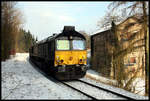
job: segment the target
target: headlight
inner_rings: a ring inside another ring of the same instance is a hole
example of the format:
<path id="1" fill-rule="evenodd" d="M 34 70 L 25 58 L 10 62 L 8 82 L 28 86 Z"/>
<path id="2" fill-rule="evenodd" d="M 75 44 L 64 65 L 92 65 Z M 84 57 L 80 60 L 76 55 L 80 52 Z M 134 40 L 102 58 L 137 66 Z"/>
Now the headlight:
<path id="1" fill-rule="evenodd" d="M 82 59 L 78 60 L 81 62 L 82 62 Z"/>
<path id="2" fill-rule="evenodd" d="M 56 57 L 56 61 L 59 65 L 59 63 L 63 63 L 65 61 L 58 56 Z"/>
<path id="3" fill-rule="evenodd" d="M 81 67 L 82 71 L 86 71 L 86 66 L 83 66 Z"/>
<path id="4" fill-rule="evenodd" d="M 58 64 L 60 61 L 61 60 L 57 60 Z"/>
<path id="5" fill-rule="evenodd" d="M 59 56 L 57 56 L 58 61 L 59 60 Z"/>

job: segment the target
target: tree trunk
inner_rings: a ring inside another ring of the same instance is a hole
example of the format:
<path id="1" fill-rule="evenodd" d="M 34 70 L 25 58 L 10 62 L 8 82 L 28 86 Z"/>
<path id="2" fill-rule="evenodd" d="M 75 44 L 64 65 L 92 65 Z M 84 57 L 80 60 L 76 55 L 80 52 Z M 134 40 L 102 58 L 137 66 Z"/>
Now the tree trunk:
<path id="1" fill-rule="evenodd" d="M 145 94 L 149 94 L 148 90 L 149 92 L 148 88 L 149 90 L 149 52 L 148 54 L 149 50 L 148 45 L 149 47 L 148 42 L 149 42 L 148 39 L 147 26 L 147 19 L 146 8 L 146 4 L 147 3 L 143 2 L 143 15 L 144 19 L 143 28 L 144 32 L 145 44 L 145 87 L 146 91 L 145 89 Z"/>

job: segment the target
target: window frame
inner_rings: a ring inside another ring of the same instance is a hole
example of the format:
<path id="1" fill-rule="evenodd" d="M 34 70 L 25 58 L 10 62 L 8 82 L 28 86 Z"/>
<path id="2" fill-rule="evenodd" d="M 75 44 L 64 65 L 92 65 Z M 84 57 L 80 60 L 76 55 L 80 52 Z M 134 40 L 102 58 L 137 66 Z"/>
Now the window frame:
<path id="1" fill-rule="evenodd" d="M 76 40 L 80 40 L 84 41 L 84 47 L 85 45 L 84 50 L 86 50 L 87 49 L 86 44 L 86 40 L 83 39 L 79 37 L 74 36 L 72 39 L 69 39 L 69 36 L 62 36 L 64 37 L 59 37 L 55 39 L 55 50 L 57 51 L 84 51 L 82 50 L 74 50 L 76 49 L 73 50 L 73 42 L 71 41 Z M 57 47 L 57 40 L 68 40 L 69 42 L 69 50 L 58 50 Z"/>
<path id="2" fill-rule="evenodd" d="M 85 40 L 77 39 L 73 39 L 71 42 L 72 46 L 71 49 L 74 50 L 80 50 L 78 51 L 82 50 L 80 51 L 85 50 L 86 50 L 86 41 Z M 73 49 L 73 41 L 76 40 L 83 41 L 84 49 Z"/>
<path id="3" fill-rule="evenodd" d="M 55 46 L 56 50 L 61 51 L 69 51 L 71 49 L 70 45 L 70 41 L 66 39 L 59 39 L 55 41 L 56 43 L 56 48 Z M 64 49 L 61 50 L 57 48 L 57 41 L 60 40 L 65 40 L 69 41 L 69 49 L 66 50 Z"/>

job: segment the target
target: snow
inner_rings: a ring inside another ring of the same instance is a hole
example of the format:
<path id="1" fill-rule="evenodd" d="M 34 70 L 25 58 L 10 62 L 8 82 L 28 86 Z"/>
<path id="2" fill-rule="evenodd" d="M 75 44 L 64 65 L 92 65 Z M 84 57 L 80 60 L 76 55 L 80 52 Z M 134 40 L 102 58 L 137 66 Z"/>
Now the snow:
<path id="1" fill-rule="evenodd" d="M 88 99 L 87 97 L 80 94 L 67 87 L 63 87 L 59 85 L 55 82 L 49 80 L 32 67 L 32 66 L 29 62 L 28 58 L 29 54 L 27 53 L 17 53 L 15 57 L 4 62 L 2 62 L 2 99 Z"/>
<path id="2" fill-rule="evenodd" d="M 117 81 L 115 80 L 109 79 L 101 76 L 100 74 L 93 70 L 88 70 L 86 76 L 92 78 L 93 78 L 93 79 L 106 84 L 110 84 L 116 86 L 117 85 Z M 136 92 L 139 96 L 140 95 L 144 96 L 145 94 L 145 79 L 143 78 L 136 78 L 133 83 L 133 86 L 135 86 L 135 94 Z"/>
<path id="3" fill-rule="evenodd" d="M 88 70 L 86 76 L 86 78 L 83 78 L 81 79 L 87 82 L 91 83 L 97 86 L 110 90 L 114 92 L 114 91 L 118 93 L 123 95 L 128 96 L 134 99 L 143 99 L 141 100 L 145 99 L 143 100 L 148 99 L 150 98 L 145 96 L 140 96 L 144 94 L 142 93 L 141 95 L 139 94 L 132 93 L 127 91 L 123 89 L 112 86 L 111 85 L 114 85 L 117 83 L 115 82 L 117 81 L 113 80 L 100 76 L 100 74 L 99 74 L 93 70 Z M 143 89 L 143 85 L 142 88 L 140 88 L 141 84 L 142 86 L 144 82 L 138 81 L 140 80 L 142 80 L 138 78 L 137 80 L 136 78 L 137 81 L 134 81 L 137 83 L 136 88 L 137 86 L 140 90 Z M 93 79 L 89 79 L 89 77 L 91 78 Z M 110 85 L 107 84 L 112 84 Z"/>
<path id="4" fill-rule="evenodd" d="M 89 99 L 89 98 L 63 85 L 52 80 L 47 79 L 44 75 L 37 71 L 29 62 L 29 54 L 27 53 L 18 53 L 14 56 L 11 56 L 11 59 L 6 60 L 1 62 L 2 85 L 1 84 L 2 92 L 2 99 L 85 99 Z M 101 76 L 96 72 L 92 70 L 88 70 L 86 75 L 82 80 L 93 83 L 93 84 L 105 87 L 109 89 L 111 88 L 113 90 L 118 90 L 120 93 L 121 91 L 123 92 L 124 90 L 117 88 L 98 82 L 99 81 L 89 79 L 88 76 L 90 76 L 98 80 L 100 79 L 101 80 L 104 82 L 111 82 L 115 83 L 115 81 L 107 79 Z M 110 94 L 102 92 L 101 91 L 102 96 L 100 97 L 103 99 L 118 99 Z M 88 89 L 89 93 L 96 96 L 96 93 L 91 90 L 91 88 Z M 140 97 L 136 99 L 148 99 L 148 97 L 140 96 Z M 84 89 L 84 85 L 80 85 L 80 89 Z M 127 93 L 129 92 L 125 92 L 123 93 L 128 94 L 133 95 L 129 93 Z"/>
<path id="5" fill-rule="evenodd" d="M 106 31 L 111 29 L 112 25 L 109 25 L 105 28 L 101 28 L 97 30 L 90 35 L 92 35 Z M 120 21 L 114 23 L 117 25 L 121 24 L 122 23 L 130 17 L 126 17 Z"/>
<path id="6" fill-rule="evenodd" d="M 120 97 L 119 97 L 115 95 L 102 90 L 100 90 L 96 88 L 94 88 L 86 84 L 76 81 L 70 81 L 72 82 L 67 82 L 67 84 L 68 84 L 84 92 L 85 92 L 90 95 L 100 100 L 103 99 L 125 99 Z M 84 80 L 87 82 L 87 80 L 85 79 L 81 79 Z M 92 83 L 94 82 L 89 82 Z"/>
<path id="7" fill-rule="evenodd" d="M 111 26 L 108 26 L 108 28 L 103 28 L 99 29 L 91 34 L 92 35 L 106 31 L 111 29 Z"/>
<path id="8" fill-rule="evenodd" d="M 104 83 L 116 85 L 118 83 L 114 80 L 113 80 L 103 77 L 97 72 L 95 70 L 91 70 L 91 69 L 87 71 L 86 76 L 89 77 L 90 77 L 96 80 Z"/>

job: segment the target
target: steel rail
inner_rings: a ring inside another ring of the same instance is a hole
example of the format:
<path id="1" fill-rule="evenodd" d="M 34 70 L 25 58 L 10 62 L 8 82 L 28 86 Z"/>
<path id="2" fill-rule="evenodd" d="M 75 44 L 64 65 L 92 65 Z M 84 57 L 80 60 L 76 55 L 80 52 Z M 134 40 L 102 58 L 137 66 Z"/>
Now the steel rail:
<path id="1" fill-rule="evenodd" d="M 88 94 L 86 94 L 86 93 L 79 90 L 74 87 L 70 86 L 69 84 L 65 83 L 64 82 L 59 80 L 55 78 L 56 80 L 69 87 L 70 88 L 71 88 L 77 91 L 90 98 L 93 100 L 98 100 L 98 99 Z"/>
<path id="2" fill-rule="evenodd" d="M 79 80 L 75 80 L 81 82 L 96 88 L 99 89 L 106 91 L 121 97 L 125 98 L 129 100 L 136 100 L 136 99 L 123 95 L 116 92 L 114 92 L 110 90 L 97 86 L 84 81 L 77 79 Z"/>
<path id="3" fill-rule="evenodd" d="M 45 76 L 46 78 L 50 80 L 53 79 L 54 82 L 54 78 L 56 83 L 56 81 L 61 83 L 66 86 L 82 94 L 92 99 L 93 100 L 99 100 L 97 99 L 96 98 L 85 93 L 67 84 L 60 80 L 58 80 L 58 79 L 53 77 L 52 79 L 52 77 L 48 75 L 40 69 L 38 69 L 38 73 L 39 72 Z M 40 66 L 36 63 L 37 62 L 32 59 L 29 59 L 29 62 L 32 64 L 30 65 L 36 66 Z M 37 69 L 37 68 L 36 67 L 36 69 Z"/>

